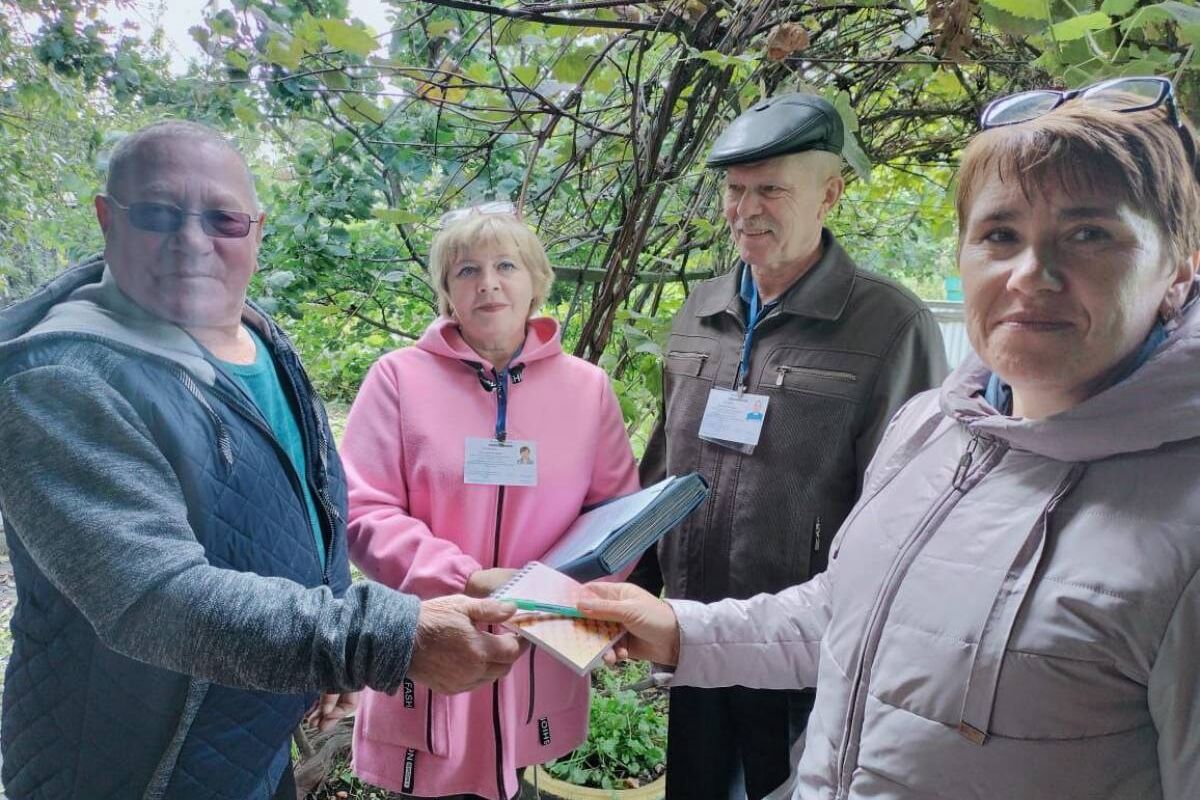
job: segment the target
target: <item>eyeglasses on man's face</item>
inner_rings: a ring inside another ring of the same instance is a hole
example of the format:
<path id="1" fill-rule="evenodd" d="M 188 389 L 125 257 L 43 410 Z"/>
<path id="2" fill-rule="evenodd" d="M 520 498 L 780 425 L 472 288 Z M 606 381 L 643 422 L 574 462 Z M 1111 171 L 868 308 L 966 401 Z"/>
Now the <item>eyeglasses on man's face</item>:
<path id="1" fill-rule="evenodd" d="M 1148 110 L 1163 106 L 1167 108 L 1169 122 L 1176 128 L 1192 162 L 1196 160 L 1196 144 L 1183 122 L 1178 110 L 1172 81 L 1161 76 L 1113 78 L 1077 89 L 1063 91 L 1046 89 L 1022 92 L 998 98 L 987 105 L 980 116 L 980 126 L 982 130 L 1023 123 L 1037 118 L 1075 99 L 1087 100 L 1117 112 L 1134 112 Z"/>
<path id="2" fill-rule="evenodd" d="M 518 208 L 513 202 L 505 201 L 491 201 L 476 205 L 451 210 L 443 214 L 436 225 L 439 230 L 474 215 L 503 215 L 519 217 Z"/>
<path id="3" fill-rule="evenodd" d="M 187 211 L 170 204 L 154 202 L 136 202 L 126 205 L 109 196 L 105 196 L 106 201 L 125 211 L 133 227 L 146 232 L 169 234 L 179 231 L 185 223 L 186 217 L 192 216 L 199 217 L 202 230 L 210 237 L 221 238 L 244 238 L 259 220 L 244 212 L 215 209 L 208 209 L 200 211 Z"/>

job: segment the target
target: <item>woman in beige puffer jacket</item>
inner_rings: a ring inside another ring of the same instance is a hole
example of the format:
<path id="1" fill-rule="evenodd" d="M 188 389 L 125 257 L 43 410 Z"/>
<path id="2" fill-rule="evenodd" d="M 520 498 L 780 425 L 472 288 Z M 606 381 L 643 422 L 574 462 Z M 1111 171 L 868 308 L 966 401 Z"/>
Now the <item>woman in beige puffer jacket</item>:
<path id="1" fill-rule="evenodd" d="M 1152 78 L 1141 84 L 1101 85 L 1083 98 L 1055 93 L 1004 99 L 964 156 L 958 195 L 960 249 L 968 329 L 977 354 L 935 391 L 918 396 L 897 414 L 875 457 L 860 501 L 838 535 L 826 574 L 778 594 L 712 604 L 658 601 L 631 587 L 604 587 L 579 607 L 629 624 L 628 654 L 676 665 L 673 684 L 818 689 L 795 779 L 777 795 L 812 800 L 1194 800 L 1200 797 L 1200 317 L 1193 284 L 1200 255 L 1200 200 L 1190 131 L 1176 124 L 1168 82 Z"/>

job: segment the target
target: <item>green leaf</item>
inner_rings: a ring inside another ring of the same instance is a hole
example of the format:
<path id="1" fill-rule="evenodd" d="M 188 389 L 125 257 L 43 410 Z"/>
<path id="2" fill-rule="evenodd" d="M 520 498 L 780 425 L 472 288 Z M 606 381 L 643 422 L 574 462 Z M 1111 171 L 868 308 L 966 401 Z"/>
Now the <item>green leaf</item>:
<path id="1" fill-rule="evenodd" d="M 227 35 L 232 36 L 236 31 L 237 26 L 236 19 L 228 9 L 224 9 L 220 11 L 209 20 L 209 26 L 213 33 L 220 35 Z"/>
<path id="2" fill-rule="evenodd" d="M 296 276 L 294 272 L 288 271 L 271 271 L 265 275 L 264 281 L 268 286 L 274 290 L 281 290 L 286 288 L 296 281 Z"/>
<path id="3" fill-rule="evenodd" d="M 525 35 L 535 35 L 541 31 L 541 26 L 523 20 L 513 20 L 502 23 L 499 29 L 496 40 L 498 45 L 514 45 L 519 43 Z"/>
<path id="4" fill-rule="evenodd" d="M 344 72 L 340 70 L 335 70 L 322 73 L 321 78 L 322 82 L 331 89 L 347 89 L 351 87 L 351 82 Z"/>
<path id="5" fill-rule="evenodd" d="M 379 45 L 374 35 L 371 31 L 360 24 L 350 25 L 341 20 L 333 19 L 320 20 L 320 25 L 330 45 L 337 49 L 346 51 L 364 58 L 374 51 Z"/>
<path id="6" fill-rule="evenodd" d="M 592 56 L 589 52 L 577 51 L 572 51 L 556 61 L 551 70 L 552 74 L 557 80 L 576 85 L 582 78 L 590 65 Z"/>
<path id="7" fill-rule="evenodd" d="M 1148 22 L 1169 19 L 1173 20 L 1177 25 L 1180 33 L 1190 44 L 1200 45 L 1200 8 L 1173 0 L 1167 0 L 1155 5 L 1144 7 L 1125 22 L 1124 27 L 1135 28 L 1141 27 Z"/>
<path id="8" fill-rule="evenodd" d="M 299 69 L 301 59 L 303 55 L 303 47 L 294 39 L 287 39 L 277 34 L 268 39 L 265 49 L 265 55 L 270 62 L 284 67 L 292 71 Z"/>
<path id="9" fill-rule="evenodd" d="M 469 66 L 464 70 L 464 74 L 476 82 L 482 84 L 489 84 L 493 83 L 494 79 L 492 74 L 485 62 L 475 62 Z"/>
<path id="10" fill-rule="evenodd" d="M 955 74 L 948 70 L 937 70 L 925 83 L 925 88 L 931 95 L 941 98 L 961 98 L 965 93 L 963 86 Z"/>
<path id="11" fill-rule="evenodd" d="M 522 84 L 529 87 L 536 85 L 538 76 L 538 70 L 536 66 L 532 65 L 524 64 L 511 69 L 511 74 Z"/>
<path id="12" fill-rule="evenodd" d="M 591 75 L 588 82 L 588 88 L 601 93 L 606 94 L 612 90 L 618 79 L 619 75 L 618 70 L 606 64 L 598 68 Z"/>
<path id="13" fill-rule="evenodd" d="M 870 160 L 859 144 L 857 137 L 850 130 L 846 130 L 843 148 L 843 155 L 848 164 L 852 167 L 861 180 L 870 183 L 872 167 Z"/>
<path id="14" fill-rule="evenodd" d="M 993 6 L 1014 16 L 1026 19 L 1049 20 L 1047 0 L 984 0 L 987 4 Z"/>
<path id="15" fill-rule="evenodd" d="M 1059 41 L 1070 41 L 1083 38 L 1087 34 L 1094 31 L 1105 29 L 1112 26 L 1112 20 L 1107 14 L 1100 12 L 1093 12 L 1069 19 L 1051 26 L 1051 34 Z"/>
<path id="16" fill-rule="evenodd" d="M 859 128 L 859 124 L 856 112 L 853 108 L 849 94 L 844 91 L 839 91 L 835 93 L 831 92 L 826 92 L 826 99 L 830 101 L 835 107 L 842 119 L 844 127 L 847 132 L 856 132 Z"/>
<path id="17" fill-rule="evenodd" d="M 251 127 L 255 126 L 260 121 L 260 116 L 258 110 L 250 99 L 244 97 L 240 97 L 233 103 L 233 111 L 238 120 L 244 124 Z"/>
<path id="18" fill-rule="evenodd" d="M 237 50 L 233 49 L 229 49 L 224 53 L 226 62 L 236 69 L 246 73 L 249 69 L 250 63 L 249 57 Z"/>
<path id="19" fill-rule="evenodd" d="M 310 52 L 314 52 L 321 47 L 324 36 L 319 20 L 306 13 L 292 27 L 291 32 L 294 38 L 302 43 Z"/>
<path id="20" fill-rule="evenodd" d="M 358 122 L 365 122 L 375 125 L 382 125 L 384 118 L 382 112 L 370 101 L 363 97 L 356 95 L 342 95 L 339 104 L 343 111 L 351 119 Z"/>
<path id="21" fill-rule="evenodd" d="M 430 39 L 444 37 L 449 33 L 457 29 L 457 24 L 452 20 L 436 20 L 428 24 L 427 29 L 427 34 Z"/>
<path id="22" fill-rule="evenodd" d="M 371 212 L 373 217 L 382 221 L 392 224 L 413 224 L 422 221 L 423 217 L 414 213 L 397 209 L 385 208 L 374 208 Z"/>
<path id="23" fill-rule="evenodd" d="M 714 66 L 723 67 L 753 67 L 755 62 L 754 56 L 727 55 L 715 50 L 708 50 L 702 52 L 696 53 L 695 57 L 699 58 Z"/>
<path id="24" fill-rule="evenodd" d="M 1136 7 L 1138 0 L 1104 0 L 1101 6 L 1100 10 L 1106 14 L 1113 16 L 1124 16 L 1130 13 Z"/>
<path id="25" fill-rule="evenodd" d="M 190 26 L 188 31 L 193 39 L 202 49 L 207 48 L 210 40 L 210 33 L 209 29 L 199 25 Z"/>

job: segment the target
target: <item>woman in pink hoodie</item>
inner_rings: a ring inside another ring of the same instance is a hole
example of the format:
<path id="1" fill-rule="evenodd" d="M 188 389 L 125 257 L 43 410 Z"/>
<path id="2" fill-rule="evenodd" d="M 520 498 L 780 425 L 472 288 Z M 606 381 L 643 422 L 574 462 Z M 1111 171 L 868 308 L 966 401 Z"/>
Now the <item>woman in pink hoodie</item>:
<path id="1" fill-rule="evenodd" d="M 473 212 L 437 233 L 429 262 L 442 313 L 415 345 L 385 355 L 371 369 L 350 412 L 342 447 L 350 491 L 349 545 L 351 557 L 368 577 L 423 599 L 458 593 L 483 597 L 498 588 L 520 567 L 546 553 L 584 507 L 638 489 L 636 467 L 616 399 L 603 370 L 563 352 L 555 320 L 531 316 L 544 300 L 554 277 L 539 239 L 512 214 Z M 354 769 L 363 780 L 417 797 L 475 796 L 500 800 L 517 794 L 517 768 L 563 756 L 585 739 L 588 716 L 588 681 L 532 647 L 501 681 L 464 694 L 445 696 L 408 680 L 394 696 L 366 691 L 354 729 Z"/>

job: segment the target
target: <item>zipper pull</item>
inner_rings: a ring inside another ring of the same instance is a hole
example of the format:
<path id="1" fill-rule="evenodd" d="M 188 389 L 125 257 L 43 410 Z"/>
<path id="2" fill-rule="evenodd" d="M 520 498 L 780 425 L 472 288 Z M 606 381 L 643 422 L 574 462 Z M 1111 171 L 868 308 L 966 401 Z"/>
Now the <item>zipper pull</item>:
<path id="1" fill-rule="evenodd" d="M 821 550 L 821 520 L 820 516 L 815 517 L 814 530 L 814 552 L 818 554 Z"/>
<path id="2" fill-rule="evenodd" d="M 775 382 L 775 387 L 782 387 L 787 369 L 786 367 L 782 366 L 777 366 L 777 378 Z"/>
<path id="3" fill-rule="evenodd" d="M 982 436 L 974 432 L 966 450 L 960 459 L 956 468 L 952 482 L 952 487 L 957 490 L 961 491 L 975 454 L 981 444 Z"/>

